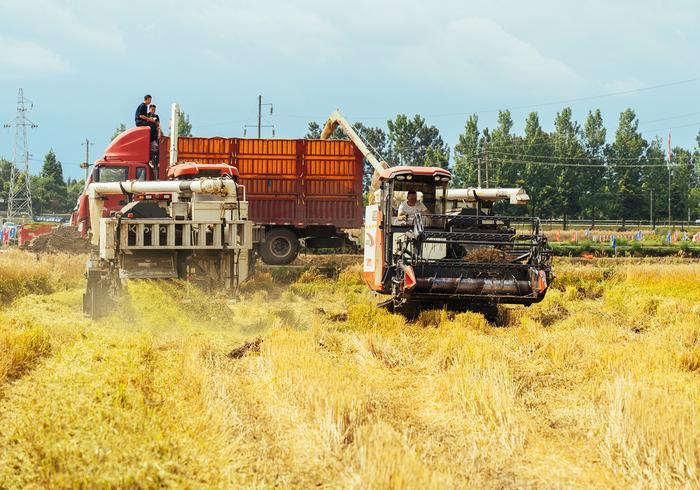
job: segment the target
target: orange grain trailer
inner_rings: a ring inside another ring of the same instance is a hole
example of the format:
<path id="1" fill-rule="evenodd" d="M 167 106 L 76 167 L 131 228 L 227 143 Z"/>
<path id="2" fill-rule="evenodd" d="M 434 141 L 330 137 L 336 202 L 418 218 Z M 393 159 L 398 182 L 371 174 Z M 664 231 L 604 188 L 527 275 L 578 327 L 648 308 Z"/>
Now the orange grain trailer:
<path id="1" fill-rule="evenodd" d="M 178 162 L 226 163 L 237 168 L 249 203 L 249 216 L 255 223 L 264 227 L 265 237 L 258 251 L 265 262 L 271 264 L 287 264 L 297 256 L 301 238 L 309 248 L 334 248 L 353 244 L 344 230 L 362 227 L 364 205 L 362 192 L 363 156 L 352 142 L 343 140 L 264 139 L 180 137 L 178 141 Z M 165 137 L 160 140 L 159 168 L 164 169 L 169 165 L 169 138 Z"/>

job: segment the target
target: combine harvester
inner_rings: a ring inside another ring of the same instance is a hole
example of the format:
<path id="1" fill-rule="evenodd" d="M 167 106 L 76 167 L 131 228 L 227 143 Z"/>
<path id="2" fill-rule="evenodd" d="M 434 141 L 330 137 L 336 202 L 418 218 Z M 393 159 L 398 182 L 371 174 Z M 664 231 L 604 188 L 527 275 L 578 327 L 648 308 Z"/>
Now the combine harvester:
<path id="1" fill-rule="evenodd" d="M 123 280 L 131 279 L 186 279 L 210 287 L 235 288 L 253 273 L 254 261 L 254 225 L 248 218 L 245 189 L 237 183 L 237 173 L 227 166 L 185 164 L 174 167 L 173 181 L 101 183 L 90 184 L 88 190 L 92 229 L 100 231 L 92 234 L 93 250 L 87 264 L 87 285 L 84 297 L 84 311 L 93 318 L 106 312 L 115 296 L 119 294 Z M 124 193 L 134 196 L 137 200 L 125 206 L 112 217 L 101 217 L 105 197 Z M 148 200 L 141 200 L 147 193 L 169 193 L 166 207 Z M 219 177 L 196 178 L 206 173 L 220 173 Z"/>
<path id="2" fill-rule="evenodd" d="M 83 302 L 84 312 L 93 317 L 104 315 L 120 291 L 124 281 L 130 279 L 184 279 L 212 288 L 234 289 L 253 274 L 255 260 L 254 235 L 259 230 L 248 217 L 248 205 L 244 186 L 240 185 L 238 170 L 226 164 L 205 164 L 184 162 L 169 167 L 167 181 L 150 181 L 130 180 L 115 182 L 93 182 L 87 186 L 83 204 L 88 204 L 91 235 L 92 251 L 86 267 L 87 284 Z M 129 203 L 105 217 L 106 206 L 114 196 L 128 196 Z M 173 162 L 177 162 L 176 148 L 171 148 Z M 176 128 L 176 105 L 173 110 Z"/>
<path id="3" fill-rule="evenodd" d="M 340 113 L 336 110 L 325 123 L 321 138 L 328 138 L 338 126 L 358 146 L 377 173 L 379 189 L 375 193 L 375 203 L 366 207 L 363 272 L 365 281 L 372 290 L 392 297 L 382 306 L 413 316 L 422 309 L 445 308 L 458 311 L 473 310 L 482 311 L 491 321 L 496 318 L 498 304 L 516 304 L 529 305 L 542 300 L 553 277 L 551 267 L 551 249 L 540 229 L 538 218 L 509 217 L 493 215 L 493 203 L 506 200 L 512 204 L 528 204 L 529 198 L 523 189 L 499 189 L 489 188 L 447 189 L 452 176 L 446 169 L 431 167 L 391 167 L 374 156 Z M 412 223 L 399 221 L 397 215 L 398 203 L 405 199 L 409 190 L 418 191 L 430 214 L 417 215 Z"/>

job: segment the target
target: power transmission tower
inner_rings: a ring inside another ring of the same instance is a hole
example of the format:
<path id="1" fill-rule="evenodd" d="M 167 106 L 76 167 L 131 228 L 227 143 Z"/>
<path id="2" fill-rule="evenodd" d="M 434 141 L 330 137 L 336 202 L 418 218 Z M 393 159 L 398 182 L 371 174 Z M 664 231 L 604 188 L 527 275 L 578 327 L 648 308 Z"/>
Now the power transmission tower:
<path id="1" fill-rule="evenodd" d="M 33 106 L 23 95 L 23 91 L 21 87 L 18 92 L 17 112 L 15 121 L 4 125 L 6 127 L 15 127 L 15 137 L 13 153 L 13 160 L 11 171 L 7 213 L 8 219 L 18 218 L 24 216 L 32 217 L 32 203 L 30 183 L 29 164 L 30 159 L 28 137 L 28 129 L 39 127 L 29 120 L 26 114 Z M 24 179 L 21 183 L 19 169 L 21 164 L 24 171 Z M 29 102 L 29 108 L 26 107 Z"/>

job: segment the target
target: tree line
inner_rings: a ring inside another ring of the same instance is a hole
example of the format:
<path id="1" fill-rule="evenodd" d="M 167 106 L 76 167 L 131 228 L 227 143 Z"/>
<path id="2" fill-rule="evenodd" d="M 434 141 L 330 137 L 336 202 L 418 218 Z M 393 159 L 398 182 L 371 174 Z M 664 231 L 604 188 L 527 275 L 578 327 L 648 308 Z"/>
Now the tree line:
<path id="1" fill-rule="evenodd" d="M 495 129 L 480 128 L 477 114 L 468 118 L 453 150 L 443 139 L 436 127 L 428 124 L 423 116 L 399 114 L 384 127 L 371 127 L 358 122 L 352 126 L 373 152 L 393 165 L 439 166 L 453 171 L 453 187 L 483 186 L 498 187 L 525 187 L 531 198 L 531 206 L 508 210 L 548 218 L 582 219 L 667 220 L 670 179 L 671 218 L 675 220 L 700 219 L 700 133 L 695 148 L 673 147 L 669 166 L 663 140 L 657 136 L 649 141 L 642 136 L 636 114 L 631 108 L 621 112 L 613 140 L 609 143 L 600 110 L 590 110 L 583 125 L 573 120 L 571 109 L 567 107 L 556 114 L 553 132 L 543 131 L 537 112 L 530 112 L 525 121 L 524 134 L 515 134 L 510 110 L 499 111 Z M 30 176 L 34 213 L 66 213 L 72 210 L 84 186 L 84 180 L 64 179 L 62 165 L 51 149 L 45 156 L 40 175 Z M 0 197 L 6 202 L 8 198 L 11 162 L 0 158 Z M 310 122 L 305 138 L 320 138 L 322 126 L 316 122 Z M 178 129 L 181 136 L 191 136 L 191 124 L 185 115 Z M 373 172 L 372 167 L 365 161 L 364 188 L 368 192 Z M 346 138 L 338 128 L 331 138 Z M 114 137 L 127 128 L 121 124 L 115 131 Z M 28 176 L 20 173 L 20 182 Z"/>
<path id="2" fill-rule="evenodd" d="M 62 165 L 52 148 L 45 156 L 39 175 L 29 176 L 31 180 L 30 185 L 32 197 L 32 208 L 35 215 L 46 213 L 70 213 L 76 205 L 78 197 L 83 191 L 85 184 L 85 179 L 76 180 L 71 178 L 64 179 Z M 9 192 L 12 162 L 0 157 L 0 199 L 5 205 L 1 207 L 6 209 Z M 191 136 L 192 125 L 187 114 L 183 112 L 179 120 L 178 131 L 180 136 Z M 129 128 L 121 122 L 115 129 L 111 137 L 112 140 Z M 28 175 L 18 170 L 18 185 L 23 185 Z"/>
<path id="3" fill-rule="evenodd" d="M 556 114 L 553 132 L 544 131 L 537 112 L 530 112 L 525 121 L 524 134 L 514 134 L 512 114 L 507 110 L 499 111 L 495 129 L 480 128 L 477 114 L 468 118 L 453 150 L 446 144 L 435 126 L 428 125 L 423 117 L 416 115 L 412 118 L 400 113 L 384 127 L 369 127 L 360 122 L 353 124 L 354 128 L 370 147 L 392 165 L 439 166 L 453 171 L 453 187 L 477 186 L 479 181 L 485 187 L 525 187 L 531 197 L 531 205 L 524 209 L 508 210 L 548 218 L 583 219 L 664 220 L 668 218 L 669 176 L 670 172 L 671 219 L 682 220 L 700 218 L 700 134 L 695 148 L 688 149 L 677 146 L 671 150 L 671 161 L 667 163 L 663 140 L 657 137 L 647 141 L 639 130 L 639 120 L 631 108 L 621 112 L 613 140 L 609 143 L 600 110 L 590 110 L 583 125 L 572 119 L 572 109 L 567 107 Z M 319 138 L 322 126 L 315 122 L 309 122 L 306 138 Z M 365 192 L 369 187 L 373 169 L 365 162 Z M 345 138 L 339 128 L 331 137 Z"/>
<path id="4" fill-rule="evenodd" d="M 64 180 L 62 165 L 56 156 L 55 152 L 51 149 L 45 156 L 39 175 L 29 175 L 32 200 L 32 208 L 35 215 L 47 213 L 67 213 L 73 210 L 79 196 L 82 192 L 85 184 L 84 180 L 78 180 L 70 178 Z M 6 204 L 9 194 L 12 162 L 0 157 L 0 197 Z M 18 172 L 18 185 L 23 185 L 27 176 L 25 172 Z"/>

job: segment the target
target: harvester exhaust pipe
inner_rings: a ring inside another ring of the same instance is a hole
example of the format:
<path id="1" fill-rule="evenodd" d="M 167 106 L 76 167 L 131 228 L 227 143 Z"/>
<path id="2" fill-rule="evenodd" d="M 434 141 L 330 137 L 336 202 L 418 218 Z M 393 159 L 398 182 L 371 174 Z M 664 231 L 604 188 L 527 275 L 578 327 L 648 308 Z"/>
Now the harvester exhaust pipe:
<path id="1" fill-rule="evenodd" d="M 179 121 L 180 111 L 179 107 L 177 103 L 173 103 L 171 107 L 170 137 L 170 166 L 175 165 L 178 160 L 178 141 L 179 133 L 178 135 Z"/>

